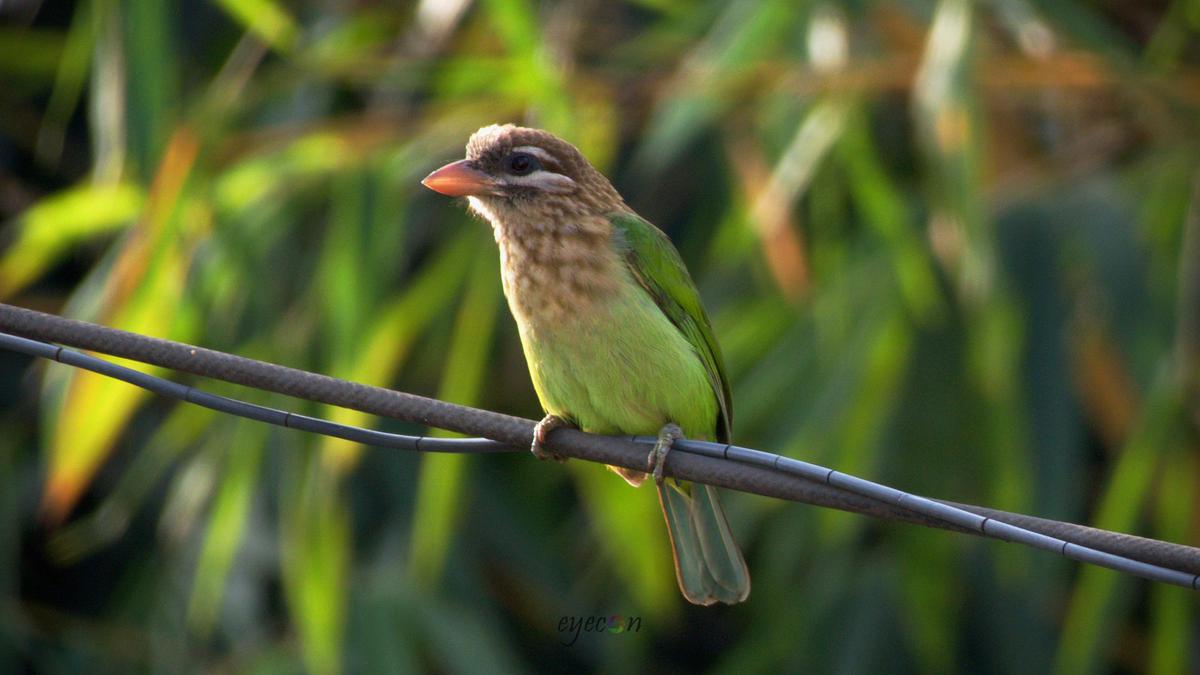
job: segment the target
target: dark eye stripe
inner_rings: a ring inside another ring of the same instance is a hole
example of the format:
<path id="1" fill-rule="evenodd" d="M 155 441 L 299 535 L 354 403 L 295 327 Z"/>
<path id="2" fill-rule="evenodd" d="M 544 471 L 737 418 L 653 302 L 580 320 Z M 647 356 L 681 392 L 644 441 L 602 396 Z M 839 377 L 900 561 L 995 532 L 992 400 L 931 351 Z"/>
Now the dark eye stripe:
<path id="1" fill-rule="evenodd" d="M 507 172 L 513 175 L 520 176 L 528 175 L 542 168 L 542 164 L 536 156 L 532 154 L 518 151 L 507 156 L 504 160 L 504 167 Z"/>

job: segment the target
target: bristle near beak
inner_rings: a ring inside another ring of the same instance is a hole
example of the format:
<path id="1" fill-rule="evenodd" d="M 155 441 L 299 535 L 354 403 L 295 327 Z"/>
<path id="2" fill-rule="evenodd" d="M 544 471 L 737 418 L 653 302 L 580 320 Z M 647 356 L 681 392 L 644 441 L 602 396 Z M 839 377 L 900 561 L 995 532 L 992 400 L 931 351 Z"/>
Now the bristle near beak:
<path id="1" fill-rule="evenodd" d="M 422 180 L 422 184 L 428 188 L 442 194 L 455 197 L 464 196 L 476 196 L 490 193 L 494 191 L 496 182 L 492 177 L 476 168 L 470 161 L 465 159 L 450 163 L 432 172 Z"/>

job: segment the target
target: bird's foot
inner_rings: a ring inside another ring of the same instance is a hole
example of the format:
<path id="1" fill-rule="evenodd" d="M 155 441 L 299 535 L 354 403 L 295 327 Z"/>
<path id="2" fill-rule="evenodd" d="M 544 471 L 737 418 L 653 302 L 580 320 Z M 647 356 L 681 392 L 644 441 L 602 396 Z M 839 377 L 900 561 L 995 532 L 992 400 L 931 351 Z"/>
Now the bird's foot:
<path id="1" fill-rule="evenodd" d="M 677 424 L 669 423 L 660 428 L 657 441 L 647 458 L 647 472 L 652 474 L 656 485 L 662 485 L 664 479 L 663 472 L 665 461 L 675 441 L 684 438 L 682 430 Z"/>
<path id="2" fill-rule="evenodd" d="M 533 455 L 540 460 L 546 460 L 550 459 L 560 462 L 565 462 L 566 458 L 558 454 L 545 449 L 544 445 L 547 434 L 556 429 L 571 426 L 566 420 L 552 414 L 548 414 L 535 426 L 533 439 L 530 450 Z"/>

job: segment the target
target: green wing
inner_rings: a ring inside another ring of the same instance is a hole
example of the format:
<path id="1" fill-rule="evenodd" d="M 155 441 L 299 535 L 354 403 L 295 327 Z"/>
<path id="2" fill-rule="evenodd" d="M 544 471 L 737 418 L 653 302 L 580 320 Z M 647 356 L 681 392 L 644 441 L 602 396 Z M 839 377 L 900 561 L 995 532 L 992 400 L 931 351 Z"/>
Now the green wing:
<path id="1" fill-rule="evenodd" d="M 718 602 L 730 604 L 745 601 L 750 591 L 750 578 L 746 564 L 729 528 L 715 489 L 710 486 L 695 486 L 672 479 L 658 486 L 658 494 L 671 539 L 677 580 L 685 598 L 694 604 L 708 605 Z M 729 442 L 732 420 L 731 394 L 720 351 L 698 293 L 678 253 L 665 234 L 636 214 L 617 213 L 610 216 L 617 233 L 617 242 L 634 277 L 692 346 L 703 362 L 719 406 L 715 436 L 719 442 Z"/>
<path id="2" fill-rule="evenodd" d="M 629 268 L 637 281 L 651 296 L 662 311 L 686 338 L 703 362 L 718 401 L 720 412 L 715 436 L 719 442 L 729 442 L 732 423 L 732 408 L 731 393 L 720 351 L 698 292 L 677 251 L 665 234 L 635 213 L 612 213 L 609 217 L 617 232 L 617 244 L 622 250 Z"/>

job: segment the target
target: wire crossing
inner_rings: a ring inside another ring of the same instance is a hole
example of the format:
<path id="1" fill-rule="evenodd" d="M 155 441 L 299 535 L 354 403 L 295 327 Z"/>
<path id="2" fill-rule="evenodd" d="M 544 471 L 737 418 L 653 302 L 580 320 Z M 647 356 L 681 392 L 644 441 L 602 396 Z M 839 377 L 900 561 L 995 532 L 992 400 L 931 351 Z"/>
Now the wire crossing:
<path id="1" fill-rule="evenodd" d="M 118 379 L 166 397 L 266 423 L 380 447 L 426 452 L 475 453 L 525 451 L 532 437 L 533 422 L 209 350 L 0 304 L 0 342 L 0 348 L 51 360 Z M 666 474 L 689 480 L 883 518 L 966 532 L 1054 552 L 1068 558 L 1195 590 L 1200 586 L 1200 549 L 1072 524 L 973 506 L 933 500 L 807 462 L 735 445 L 688 440 L 677 442 L 664 467 Z M 297 397 L 490 438 L 446 439 L 390 433 L 342 424 L 220 396 L 42 341 L 56 342 Z M 643 469 L 647 445 L 653 445 L 654 437 L 604 437 L 562 428 L 550 434 L 547 445 L 565 456 Z"/>

